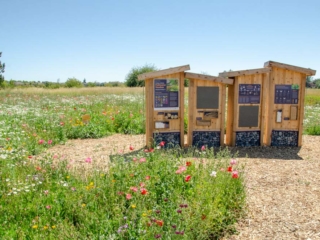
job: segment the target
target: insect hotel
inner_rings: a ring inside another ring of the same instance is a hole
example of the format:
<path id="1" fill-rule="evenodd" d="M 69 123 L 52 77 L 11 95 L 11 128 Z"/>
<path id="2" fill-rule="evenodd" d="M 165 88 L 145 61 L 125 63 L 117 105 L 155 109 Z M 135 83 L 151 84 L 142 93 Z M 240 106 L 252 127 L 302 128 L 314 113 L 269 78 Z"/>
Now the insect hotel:
<path id="1" fill-rule="evenodd" d="M 262 145 L 271 146 L 302 146 L 302 141 L 304 110 L 305 84 L 307 76 L 315 75 L 316 71 L 314 70 L 281 63 L 270 61 L 265 63 L 264 68 L 220 73 L 219 76 L 234 79 L 234 85 L 228 87 L 228 102 L 226 136 L 226 144 L 233 146 L 258 146 Z"/>
<path id="2" fill-rule="evenodd" d="M 264 68 L 268 68 L 271 70 L 269 74 L 268 98 L 268 102 L 266 110 L 268 114 L 265 122 L 266 136 L 264 143 L 268 146 L 302 146 L 303 121 L 304 117 L 304 105 L 305 95 L 306 77 L 311 76 L 316 74 L 316 71 L 308 68 L 304 68 L 295 66 L 272 61 L 269 61 L 264 64 Z"/>
<path id="3" fill-rule="evenodd" d="M 224 146 L 224 138 L 225 114 L 226 92 L 226 85 L 232 85 L 234 80 L 220 77 L 217 77 L 206 75 L 186 72 L 185 76 L 189 81 L 189 87 L 188 110 L 189 114 L 188 119 L 188 143 L 199 148 L 203 146 L 212 147 Z"/>
<path id="4" fill-rule="evenodd" d="M 184 147 L 184 87 L 185 71 L 190 69 L 189 65 L 182 66 L 138 75 L 138 80 L 144 80 L 146 92 L 145 100 L 146 104 L 146 143 L 149 147 L 153 144 L 158 145 L 163 141 L 165 142 L 165 147 L 172 147 L 179 146 Z"/>
<path id="5" fill-rule="evenodd" d="M 233 146 L 258 146 L 263 145 L 263 138 L 266 134 L 264 126 L 267 118 L 267 112 L 266 112 L 268 92 L 268 75 L 271 69 L 267 68 L 261 68 L 259 69 L 254 69 L 228 72 L 224 72 L 219 74 L 220 77 L 226 77 L 234 80 L 234 85 L 228 86 L 228 106 L 227 113 L 226 136 L 226 145 Z"/>

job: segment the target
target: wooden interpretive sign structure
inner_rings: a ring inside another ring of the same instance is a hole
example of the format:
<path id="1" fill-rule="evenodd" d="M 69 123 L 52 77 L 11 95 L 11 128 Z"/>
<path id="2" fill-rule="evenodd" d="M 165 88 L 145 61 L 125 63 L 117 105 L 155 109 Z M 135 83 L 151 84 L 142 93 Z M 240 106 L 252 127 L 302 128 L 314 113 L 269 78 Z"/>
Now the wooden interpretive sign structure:
<path id="1" fill-rule="evenodd" d="M 303 121 L 304 117 L 304 105 L 305 93 L 306 77 L 311 76 L 316 74 L 316 71 L 308 68 L 304 68 L 277 62 L 269 61 L 264 64 L 265 69 L 266 68 L 272 69 L 269 75 L 268 99 L 269 99 L 266 110 L 268 112 L 268 116 L 265 122 L 267 135 L 266 133 L 265 145 L 272 146 L 302 146 Z"/>
<path id="2" fill-rule="evenodd" d="M 232 85 L 234 80 L 225 78 L 187 72 L 185 74 L 185 78 L 189 79 L 189 89 L 188 110 L 189 114 L 188 119 L 188 145 L 192 145 L 200 148 L 201 146 L 214 147 L 224 146 L 224 128 L 225 118 L 226 84 Z"/>
<path id="3" fill-rule="evenodd" d="M 258 69 L 254 69 L 237 71 L 224 72 L 219 74 L 220 77 L 226 77 L 234 80 L 234 84 L 228 86 L 228 92 L 226 136 L 226 145 L 233 146 L 258 146 L 263 145 L 266 132 L 267 110 L 268 98 L 269 94 L 268 85 L 269 76 L 271 69 L 269 68 L 262 68 Z"/>
<path id="4" fill-rule="evenodd" d="M 185 66 L 176 67 L 153 72 L 145 73 L 138 76 L 138 80 L 144 80 L 146 93 L 145 99 L 146 105 L 146 142 L 147 146 L 158 145 L 163 141 L 165 142 L 165 147 L 174 147 L 179 146 L 184 147 L 184 85 L 185 71 L 190 69 L 190 65 L 183 65 Z"/>

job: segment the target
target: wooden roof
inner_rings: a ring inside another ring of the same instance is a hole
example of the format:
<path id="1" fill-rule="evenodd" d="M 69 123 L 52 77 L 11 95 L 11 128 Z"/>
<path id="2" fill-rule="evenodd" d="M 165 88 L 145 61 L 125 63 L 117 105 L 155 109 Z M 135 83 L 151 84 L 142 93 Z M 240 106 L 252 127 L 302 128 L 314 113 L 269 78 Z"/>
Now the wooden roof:
<path id="1" fill-rule="evenodd" d="M 190 66 L 188 65 L 184 65 L 182 66 L 171 68 L 166 69 L 152 72 L 150 72 L 138 75 L 138 80 L 142 80 L 159 77 L 176 73 L 183 72 L 187 70 L 190 70 Z"/>
<path id="2" fill-rule="evenodd" d="M 257 74 L 267 73 L 271 71 L 271 69 L 269 68 L 259 68 L 257 69 L 251 69 L 247 70 L 233 71 L 219 73 L 219 77 L 230 77 L 243 76 Z"/>
<path id="3" fill-rule="evenodd" d="M 193 79 L 207 80 L 210 81 L 218 82 L 226 84 L 230 84 L 232 85 L 234 81 L 231 79 L 219 77 L 208 75 L 194 73 L 188 72 L 186 72 L 185 75 L 186 78 Z"/>
<path id="4" fill-rule="evenodd" d="M 296 66 L 286 64 L 278 62 L 273 61 L 269 61 L 264 64 L 264 67 L 274 67 L 283 68 L 289 70 L 303 73 L 309 76 L 314 75 L 316 74 L 316 70 L 313 70 L 309 68 L 304 68 Z"/>

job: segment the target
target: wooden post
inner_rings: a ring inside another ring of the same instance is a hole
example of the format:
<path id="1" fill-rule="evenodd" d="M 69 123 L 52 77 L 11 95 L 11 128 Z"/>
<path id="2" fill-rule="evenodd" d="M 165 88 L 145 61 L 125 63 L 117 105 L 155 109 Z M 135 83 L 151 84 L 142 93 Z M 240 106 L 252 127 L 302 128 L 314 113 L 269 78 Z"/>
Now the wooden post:
<path id="1" fill-rule="evenodd" d="M 303 126 L 304 114 L 304 110 L 305 92 L 305 84 L 306 74 L 301 73 L 301 77 L 300 82 L 301 82 L 300 87 L 301 85 L 300 92 L 300 110 L 298 116 L 299 123 L 299 127 L 298 134 L 299 134 L 298 141 L 298 147 L 301 147 L 302 145 L 302 140 Z"/>
<path id="2" fill-rule="evenodd" d="M 180 144 L 183 149 L 184 145 L 184 72 L 180 72 L 179 82 L 180 98 L 180 116 Z"/>

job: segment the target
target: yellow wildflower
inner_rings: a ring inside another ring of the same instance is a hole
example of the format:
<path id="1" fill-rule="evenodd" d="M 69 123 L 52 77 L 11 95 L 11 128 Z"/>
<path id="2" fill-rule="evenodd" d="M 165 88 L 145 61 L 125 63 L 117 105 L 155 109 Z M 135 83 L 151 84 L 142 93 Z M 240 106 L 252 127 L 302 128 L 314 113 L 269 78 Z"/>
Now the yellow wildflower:
<path id="1" fill-rule="evenodd" d="M 147 217 L 148 214 L 147 213 L 143 213 L 142 215 L 143 217 Z"/>
<path id="2" fill-rule="evenodd" d="M 83 203 L 81 206 L 84 207 L 87 205 Z"/>
<path id="3" fill-rule="evenodd" d="M 136 205 L 134 204 L 131 205 L 132 208 L 136 208 Z"/>
<path id="4" fill-rule="evenodd" d="M 38 227 L 38 225 L 33 225 L 32 227 L 33 229 L 37 229 Z"/>
<path id="5" fill-rule="evenodd" d="M 50 228 L 55 229 L 57 227 L 54 225 Z"/>
<path id="6" fill-rule="evenodd" d="M 44 226 L 43 229 L 46 230 L 48 229 L 48 226 Z"/>
<path id="7" fill-rule="evenodd" d="M 66 176 L 67 179 L 71 178 L 69 177 L 71 176 Z"/>

